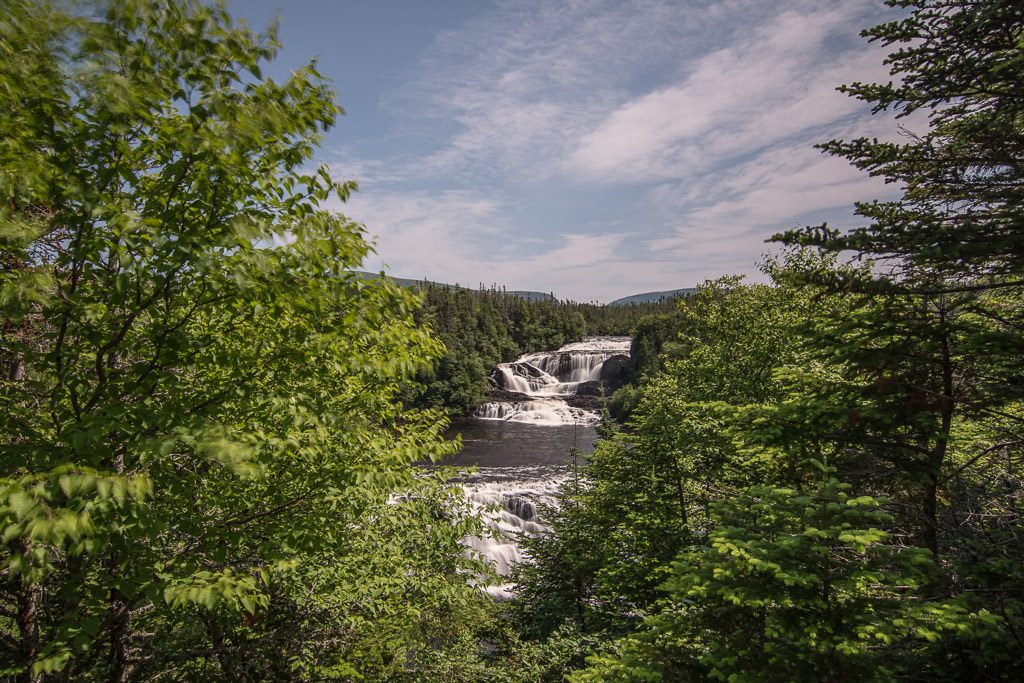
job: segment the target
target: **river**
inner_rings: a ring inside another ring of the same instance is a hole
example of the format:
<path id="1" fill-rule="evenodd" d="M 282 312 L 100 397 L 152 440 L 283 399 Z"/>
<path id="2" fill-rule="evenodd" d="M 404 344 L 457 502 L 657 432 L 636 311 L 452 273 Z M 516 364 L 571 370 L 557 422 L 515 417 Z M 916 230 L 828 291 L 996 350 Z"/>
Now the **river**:
<path id="1" fill-rule="evenodd" d="M 523 560 L 518 541 L 522 534 L 539 534 L 547 530 L 540 505 L 557 505 L 557 489 L 570 473 L 573 445 L 584 454 L 591 453 L 598 432 L 600 395 L 623 383 L 629 368 L 629 337 L 592 337 L 553 350 L 528 353 L 510 363 L 501 364 L 492 370 L 489 379 L 492 389 L 489 400 L 477 408 L 473 416 L 453 423 L 448 435 L 462 437 L 463 449 L 444 464 L 462 467 L 477 467 L 477 471 L 462 478 L 461 483 L 470 500 L 480 507 L 492 533 L 489 537 L 464 539 L 469 548 L 490 560 L 500 577 L 508 577 L 515 564 Z M 514 587 L 506 582 L 487 588 L 496 599 L 509 599 Z"/>

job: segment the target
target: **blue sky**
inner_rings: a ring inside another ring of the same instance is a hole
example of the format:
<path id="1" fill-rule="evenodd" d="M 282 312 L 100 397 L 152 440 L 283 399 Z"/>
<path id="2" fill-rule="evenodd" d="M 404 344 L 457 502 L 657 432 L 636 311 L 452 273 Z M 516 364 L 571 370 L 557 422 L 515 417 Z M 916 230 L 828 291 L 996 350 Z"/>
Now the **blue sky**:
<path id="1" fill-rule="evenodd" d="M 316 160 L 329 164 L 337 177 L 357 180 L 362 188 L 347 204 L 334 207 L 366 226 L 379 251 L 364 267 L 399 275 L 475 286 L 480 283 L 543 291 L 580 301 L 606 301 L 637 292 L 687 287 L 724 274 L 746 273 L 758 280 L 756 263 L 771 247 L 763 242 L 774 231 L 808 223 L 854 224 L 851 202 L 893 196 L 894 190 L 811 147 L 833 137 L 900 135 L 892 120 L 835 91 L 844 82 L 889 80 L 880 49 L 857 37 L 860 29 L 893 17 L 880 0 L 723 0 L 719 2 L 636 0 L 361 1 L 237 0 L 230 3 L 234 15 L 261 29 L 276 16 L 284 49 L 268 72 L 279 77 L 315 56 L 348 113 L 325 139 Z"/>

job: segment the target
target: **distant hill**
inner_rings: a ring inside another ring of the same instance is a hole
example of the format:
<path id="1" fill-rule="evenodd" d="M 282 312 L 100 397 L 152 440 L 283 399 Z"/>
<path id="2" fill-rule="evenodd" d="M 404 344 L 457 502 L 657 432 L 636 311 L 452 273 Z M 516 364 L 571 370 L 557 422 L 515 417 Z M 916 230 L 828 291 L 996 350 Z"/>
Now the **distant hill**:
<path id="1" fill-rule="evenodd" d="M 680 289 L 640 293 L 615 300 L 605 305 L 616 306 L 635 304 L 656 303 L 660 301 L 691 295 L 695 292 L 695 288 L 682 288 Z M 428 283 L 443 287 L 457 287 L 461 289 L 474 289 L 469 287 L 429 281 L 424 279 L 413 279 L 396 277 L 388 275 L 386 277 L 397 285 L 404 287 L 416 287 Z M 531 301 L 554 300 L 557 298 L 551 293 L 524 290 L 509 290 L 507 294 Z M 360 278 L 377 278 L 380 274 L 362 271 L 357 271 L 356 276 Z"/>
<path id="2" fill-rule="evenodd" d="M 682 288 L 680 289 L 642 293 L 629 296 L 614 300 L 606 305 L 613 306 L 618 306 L 632 304 L 657 303 L 663 300 L 677 298 L 683 296 L 688 296 L 694 294 L 696 288 Z"/>
<path id="3" fill-rule="evenodd" d="M 428 283 L 434 284 L 443 287 L 458 287 L 461 289 L 472 289 L 472 288 L 444 283 L 433 282 L 423 279 L 418 280 L 405 278 L 394 277 L 389 275 L 387 278 L 396 284 L 402 287 L 416 287 Z M 521 290 L 505 291 L 506 295 L 507 294 L 531 301 L 546 300 L 553 300 L 556 298 L 550 293 Z M 366 279 L 379 277 L 379 273 L 373 273 L 361 271 L 356 272 L 357 277 Z"/>

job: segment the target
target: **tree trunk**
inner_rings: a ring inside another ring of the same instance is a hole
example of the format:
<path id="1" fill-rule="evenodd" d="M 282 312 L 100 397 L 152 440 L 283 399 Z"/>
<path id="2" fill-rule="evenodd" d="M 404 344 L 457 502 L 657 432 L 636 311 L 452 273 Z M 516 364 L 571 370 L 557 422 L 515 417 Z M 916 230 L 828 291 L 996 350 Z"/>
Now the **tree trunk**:
<path id="1" fill-rule="evenodd" d="M 934 561 L 939 560 L 939 546 L 937 508 L 937 486 L 947 451 L 955 406 L 953 393 L 954 389 L 953 363 L 951 355 L 948 330 L 943 328 L 941 341 L 942 387 L 937 406 L 941 416 L 939 431 L 931 455 L 923 493 L 922 506 L 922 539 L 924 547 L 931 551 Z M 940 297 L 939 306 L 940 321 L 945 325 L 946 319 L 945 303 Z"/>
<path id="2" fill-rule="evenodd" d="M 111 589 L 109 606 L 111 623 L 110 630 L 110 673 L 109 680 L 113 683 L 125 683 L 129 680 L 130 669 L 127 649 L 129 617 L 128 605 L 120 591 L 116 589 Z"/>
<path id="3" fill-rule="evenodd" d="M 33 666 L 39 654 L 38 602 L 40 597 L 41 589 L 38 584 L 23 582 L 18 591 L 18 612 L 17 617 L 19 632 L 19 661 L 25 665 L 24 671 L 18 676 L 19 683 L 38 683 L 42 680 L 41 675 L 33 672 Z M 23 547 L 27 552 L 27 543 Z"/>
<path id="4" fill-rule="evenodd" d="M 937 487 L 935 478 L 931 478 L 924 487 L 922 503 L 922 543 L 932 554 L 934 559 L 938 561 L 939 553 L 937 515 Z"/>
<path id="5" fill-rule="evenodd" d="M 20 382 L 24 380 L 25 369 L 23 356 L 21 354 L 17 354 L 8 364 L 8 380 L 15 382 Z"/>

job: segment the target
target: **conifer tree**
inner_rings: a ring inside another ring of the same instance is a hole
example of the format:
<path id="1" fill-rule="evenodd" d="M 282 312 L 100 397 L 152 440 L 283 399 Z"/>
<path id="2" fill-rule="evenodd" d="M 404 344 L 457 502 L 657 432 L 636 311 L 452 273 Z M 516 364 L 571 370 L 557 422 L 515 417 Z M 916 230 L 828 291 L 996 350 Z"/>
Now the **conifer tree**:
<path id="1" fill-rule="evenodd" d="M 840 89 L 873 105 L 874 112 L 893 111 L 898 117 L 927 116 L 927 130 L 911 130 L 908 142 L 889 142 L 863 138 L 847 141 L 834 140 L 822 146 L 825 151 L 847 158 L 859 168 L 901 186 L 902 196 L 894 201 L 857 203 L 858 213 L 869 221 L 868 225 L 845 233 L 822 226 L 791 231 L 775 237 L 787 242 L 824 247 L 832 251 L 850 250 L 866 258 L 884 259 L 893 270 L 873 281 L 904 290 L 957 291 L 1020 285 L 1024 269 L 1024 119 L 1024 59 L 1024 7 L 1012 0 L 890 0 L 887 4 L 910 11 L 903 18 L 865 30 L 862 36 L 892 48 L 887 61 L 895 80 L 883 84 L 855 82 Z"/>
<path id="2" fill-rule="evenodd" d="M 807 491 L 777 487 L 751 487 L 714 506 L 713 529 L 707 543 L 681 552 L 665 585 L 672 605 L 648 619 L 644 629 L 622 642 L 620 654 L 594 657 L 589 669 L 570 678 L 575 681 L 676 681 L 893 680 L 898 662 L 893 657 L 907 633 L 915 630 L 912 606 L 901 597 L 913 589 L 929 560 L 920 552 L 895 546 L 887 533 L 879 529 L 890 519 L 873 497 L 849 495 L 849 486 L 834 478 L 834 469 L 821 465 L 819 481 Z"/>
<path id="3" fill-rule="evenodd" d="M 910 122 L 903 143 L 864 139 L 826 142 L 822 148 L 901 188 L 901 196 L 894 201 L 857 203 L 856 209 L 867 225 L 845 232 L 822 226 L 793 230 L 774 237 L 783 243 L 814 246 L 833 253 L 852 252 L 866 267 L 842 272 L 806 271 L 796 276 L 800 282 L 851 295 L 853 305 L 841 315 L 822 318 L 808 333 L 822 356 L 842 365 L 842 380 L 820 390 L 847 419 L 835 421 L 827 437 L 846 454 L 835 462 L 867 477 L 872 488 L 887 488 L 905 507 L 899 523 L 938 560 L 936 576 L 923 589 L 925 596 L 984 621 L 992 614 L 994 630 L 968 628 L 947 630 L 926 661 L 945 675 L 1005 677 L 1024 661 L 1024 584 L 1016 571 L 976 573 L 974 566 L 1010 566 L 1024 562 L 1021 543 L 980 543 L 979 538 L 1019 537 L 1024 519 L 1020 458 L 1024 452 L 1024 366 L 1019 357 L 1024 341 L 1024 64 L 1024 6 L 1005 0 L 914 0 L 887 3 L 908 11 L 901 19 L 866 30 L 862 35 L 891 48 L 888 62 L 894 81 L 880 84 L 854 83 L 841 90 Z M 903 492 L 889 487 L 895 478 L 903 483 Z"/>

